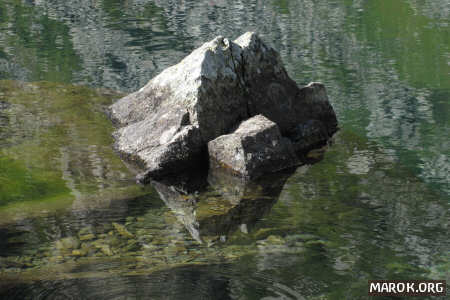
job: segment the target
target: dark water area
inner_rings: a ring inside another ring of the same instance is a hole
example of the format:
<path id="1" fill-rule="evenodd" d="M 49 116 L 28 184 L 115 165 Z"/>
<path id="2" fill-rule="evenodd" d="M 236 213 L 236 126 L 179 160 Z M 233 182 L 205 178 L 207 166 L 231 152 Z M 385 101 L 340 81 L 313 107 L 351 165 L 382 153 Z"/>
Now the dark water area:
<path id="1" fill-rule="evenodd" d="M 371 279 L 450 279 L 449 207 L 450 201 L 450 2 L 446 0 L 362 0 L 180 1 L 138 0 L 122 1 L 4 0 L 0 2 L 0 299 L 367 299 L 367 281 Z M 104 113 L 104 107 L 123 95 L 144 85 L 148 80 L 218 34 L 234 39 L 246 31 L 255 31 L 279 52 L 290 76 L 301 86 L 316 81 L 324 82 L 341 127 L 332 144 L 307 155 L 316 162 L 248 184 L 220 174 L 205 174 L 204 184 L 197 186 L 188 180 L 183 186 L 160 183 L 144 186 L 135 185 L 133 173 L 112 150 L 112 126 Z"/>

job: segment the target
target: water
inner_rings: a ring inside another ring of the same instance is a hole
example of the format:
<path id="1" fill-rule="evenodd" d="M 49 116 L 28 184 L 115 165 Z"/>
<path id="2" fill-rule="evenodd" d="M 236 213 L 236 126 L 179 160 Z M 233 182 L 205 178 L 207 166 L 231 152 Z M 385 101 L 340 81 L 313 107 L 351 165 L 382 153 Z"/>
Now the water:
<path id="1" fill-rule="evenodd" d="M 450 279 L 448 220 L 450 193 L 449 36 L 450 4 L 447 0 L 359 1 L 338 0 L 317 2 L 310 0 L 236 1 L 226 0 L 204 1 L 113 0 L 93 1 L 3 0 L 0 4 L 0 221 L 0 299 L 132 299 L 136 298 L 203 299 L 367 299 L 367 279 Z M 111 150 L 112 127 L 102 112 L 105 106 L 126 93 L 137 89 L 165 68 L 177 62 L 200 44 L 218 35 L 234 38 L 251 29 L 280 52 L 289 74 L 301 85 L 315 80 L 325 83 L 341 128 L 330 147 L 309 154 L 321 161 L 251 185 L 213 174 L 199 183 L 189 181 L 176 191 L 161 183 L 146 187 L 134 185 L 133 174 Z"/>

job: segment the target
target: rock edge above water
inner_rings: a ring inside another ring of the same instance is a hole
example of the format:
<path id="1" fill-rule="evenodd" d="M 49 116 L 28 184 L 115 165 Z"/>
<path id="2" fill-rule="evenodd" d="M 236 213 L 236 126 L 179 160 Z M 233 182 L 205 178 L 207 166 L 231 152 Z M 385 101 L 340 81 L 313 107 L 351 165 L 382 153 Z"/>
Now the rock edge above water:
<path id="1" fill-rule="evenodd" d="M 220 36 L 196 49 L 179 63 L 166 69 L 141 89 L 119 100 L 110 107 L 110 117 L 119 128 L 114 134 L 116 150 L 127 160 L 135 162 L 146 171 L 137 177 L 142 182 L 147 182 L 151 178 L 158 179 L 191 168 L 196 168 L 198 164 L 207 160 L 208 144 L 210 148 L 209 152 L 218 163 L 230 167 L 233 172 L 244 177 L 252 178 L 300 163 L 297 155 L 327 141 L 337 129 L 337 120 L 324 86 L 319 83 L 313 83 L 301 88 L 289 77 L 277 52 L 266 44 L 254 33 L 247 32 L 234 41 Z M 220 147 L 229 153 L 253 149 L 247 153 L 239 165 L 230 164 L 230 154 L 228 160 L 220 161 L 218 140 L 225 141 L 224 135 L 229 135 L 228 139 L 234 137 L 235 144 L 225 143 Z M 267 160 L 274 160 L 274 154 L 289 157 L 276 167 L 268 167 Z M 257 138 L 264 132 L 277 142 L 272 145 Z M 262 142 L 268 151 L 258 150 Z M 243 143 L 250 140 L 256 144 Z M 257 118 L 252 121 L 245 121 L 252 118 Z"/>

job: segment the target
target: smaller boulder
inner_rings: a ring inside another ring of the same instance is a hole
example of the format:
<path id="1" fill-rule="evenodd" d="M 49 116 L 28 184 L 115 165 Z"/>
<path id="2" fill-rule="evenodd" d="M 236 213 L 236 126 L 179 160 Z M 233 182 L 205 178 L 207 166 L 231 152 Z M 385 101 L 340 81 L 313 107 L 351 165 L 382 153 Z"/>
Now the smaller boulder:
<path id="1" fill-rule="evenodd" d="M 208 148 L 210 163 L 211 167 L 223 167 L 238 175 L 251 179 L 257 178 L 263 174 L 277 171 L 297 165 L 299 162 L 291 143 L 288 139 L 282 137 L 279 129 L 277 125 L 262 115 L 257 115 L 241 123 L 237 129 L 232 133 L 227 135 L 222 135 L 208 143 Z"/>

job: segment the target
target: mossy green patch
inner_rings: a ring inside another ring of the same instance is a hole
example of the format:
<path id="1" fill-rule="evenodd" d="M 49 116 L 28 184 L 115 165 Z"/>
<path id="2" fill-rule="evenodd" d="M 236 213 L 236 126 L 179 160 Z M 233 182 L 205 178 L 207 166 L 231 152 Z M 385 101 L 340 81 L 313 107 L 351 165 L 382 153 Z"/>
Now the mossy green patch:
<path id="1" fill-rule="evenodd" d="M 0 100 L 8 103 L 8 107 L 1 112 L 5 117 L 1 123 L 5 138 L 0 145 L 0 205 L 2 214 L 7 215 L 6 206 L 10 212 L 21 206 L 20 203 L 41 202 L 59 198 L 66 204 L 68 199 L 86 202 L 83 206 L 90 206 L 93 200 L 96 204 L 102 197 L 106 201 L 120 197 L 133 197 L 145 193 L 144 189 L 138 188 L 134 183 L 133 176 L 112 149 L 113 141 L 111 135 L 113 128 L 104 111 L 106 106 L 122 95 L 109 91 L 94 90 L 87 87 L 46 82 L 26 83 L 15 81 L 0 81 Z"/>
<path id="2" fill-rule="evenodd" d="M 0 206 L 2 206 L 17 201 L 39 200 L 59 196 L 68 196 L 70 192 L 60 174 L 46 170 L 34 170 L 27 168 L 20 160 L 13 160 L 6 157 L 0 157 Z"/>

